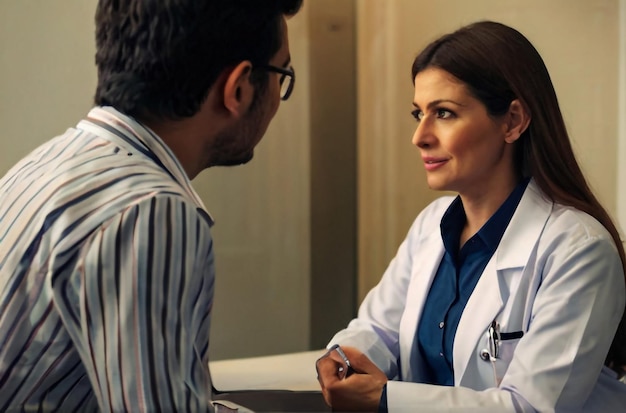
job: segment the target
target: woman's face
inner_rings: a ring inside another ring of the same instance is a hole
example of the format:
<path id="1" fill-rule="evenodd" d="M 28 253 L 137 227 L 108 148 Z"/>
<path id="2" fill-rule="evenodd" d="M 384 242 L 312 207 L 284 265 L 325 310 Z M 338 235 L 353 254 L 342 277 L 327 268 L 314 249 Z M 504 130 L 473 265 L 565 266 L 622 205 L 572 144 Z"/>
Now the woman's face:
<path id="1" fill-rule="evenodd" d="M 432 67 L 419 72 L 415 78 L 414 110 L 413 114 L 417 121 L 417 127 L 412 142 L 420 149 L 429 187 L 436 190 L 446 190 L 458 192 L 461 196 L 480 197 L 499 191 L 509 194 L 517 181 L 513 162 L 513 145 L 505 142 L 505 135 L 507 130 L 506 117 L 496 118 L 489 116 L 486 107 L 477 99 L 470 94 L 464 83 L 442 69 Z"/>

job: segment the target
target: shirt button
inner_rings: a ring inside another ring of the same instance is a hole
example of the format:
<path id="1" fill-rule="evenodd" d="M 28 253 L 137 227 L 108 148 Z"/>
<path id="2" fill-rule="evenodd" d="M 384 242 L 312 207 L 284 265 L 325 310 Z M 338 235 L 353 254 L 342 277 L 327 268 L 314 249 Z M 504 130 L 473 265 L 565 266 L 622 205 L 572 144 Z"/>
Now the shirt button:
<path id="1" fill-rule="evenodd" d="M 443 353 L 442 354 L 440 351 L 439 356 L 443 357 L 444 356 Z"/>
<path id="2" fill-rule="evenodd" d="M 442 320 L 439 324 L 439 328 L 442 329 L 444 326 L 445 324 Z"/>

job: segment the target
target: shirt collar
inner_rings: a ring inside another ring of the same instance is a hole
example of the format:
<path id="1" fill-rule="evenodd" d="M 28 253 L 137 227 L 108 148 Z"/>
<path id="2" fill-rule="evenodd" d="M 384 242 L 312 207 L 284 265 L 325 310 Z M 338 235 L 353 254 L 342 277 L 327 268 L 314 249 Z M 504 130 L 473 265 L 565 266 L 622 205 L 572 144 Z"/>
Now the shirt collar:
<path id="1" fill-rule="evenodd" d="M 459 242 L 461 233 L 466 220 L 466 216 L 460 196 L 457 196 L 450 205 L 443 216 L 440 225 L 441 236 L 446 250 L 452 257 L 456 257 L 459 250 Z"/>
<path id="2" fill-rule="evenodd" d="M 206 212 L 206 208 L 201 199 L 193 187 L 185 171 L 173 152 L 157 134 L 133 118 L 125 115 L 114 108 L 109 106 L 99 106 L 91 109 L 86 118 L 77 124 L 80 129 L 87 130 L 101 136 L 105 135 L 118 141 L 122 140 L 126 145 L 134 150 L 142 153 L 160 166 L 176 181 L 181 185 L 198 206 Z M 214 221 L 209 213 L 210 222 L 212 225 Z"/>
<path id="3" fill-rule="evenodd" d="M 525 178 L 517 184 L 517 185 L 505 201 L 486 223 L 483 226 L 478 233 L 487 245 L 490 250 L 495 251 L 518 205 L 530 179 L 529 178 Z"/>
<path id="4" fill-rule="evenodd" d="M 504 202 L 498 209 L 480 229 L 475 236 L 479 237 L 490 251 L 495 251 L 513 215 L 531 178 L 526 178 L 520 181 Z M 459 241 L 461 232 L 466 221 L 466 215 L 459 195 L 457 196 L 448 208 L 442 218 L 440 225 L 441 234 L 446 250 L 451 253 L 459 251 Z"/>

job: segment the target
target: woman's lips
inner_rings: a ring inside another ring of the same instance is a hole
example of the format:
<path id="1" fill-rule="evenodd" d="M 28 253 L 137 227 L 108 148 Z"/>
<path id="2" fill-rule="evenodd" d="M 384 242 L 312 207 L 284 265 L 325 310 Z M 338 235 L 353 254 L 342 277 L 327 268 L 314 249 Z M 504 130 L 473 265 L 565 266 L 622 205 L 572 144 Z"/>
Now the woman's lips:
<path id="1" fill-rule="evenodd" d="M 424 163 L 424 166 L 427 171 L 432 171 L 437 169 L 441 167 L 446 163 L 447 163 L 448 159 L 437 158 L 425 157 L 426 158 L 422 158 Z"/>

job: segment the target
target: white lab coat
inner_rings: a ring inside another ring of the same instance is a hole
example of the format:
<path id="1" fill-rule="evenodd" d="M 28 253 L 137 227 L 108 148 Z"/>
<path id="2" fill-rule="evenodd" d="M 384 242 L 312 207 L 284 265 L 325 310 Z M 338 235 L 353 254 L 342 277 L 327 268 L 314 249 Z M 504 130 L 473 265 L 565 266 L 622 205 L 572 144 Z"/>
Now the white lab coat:
<path id="1" fill-rule="evenodd" d="M 418 324 L 429 289 L 444 253 L 444 248 L 440 232 L 440 222 L 453 197 L 444 197 L 435 201 L 419 215 L 379 283 L 366 297 L 356 318 L 329 343 L 358 347 L 394 381 L 387 382 L 388 411 L 453 411 L 626 412 L 626 387 L 603 363 L 625 306 L 625 293 L 623 269 L 610 234 L 599 222 L 583 212 L 550 202 L 531 180 L 496 251 L 488 263 L 469 300 L 458 325 L 453 348 L 454 387 L 413 383 L 421 379 L 420 372 L 409 370 L 409 363 Z M 524 331 L 522 339 L 501 341 L 497 361 L 480 358 L 481 351 L 488 348 L 488 327 L 495 319 L 502 332 Z"/>

